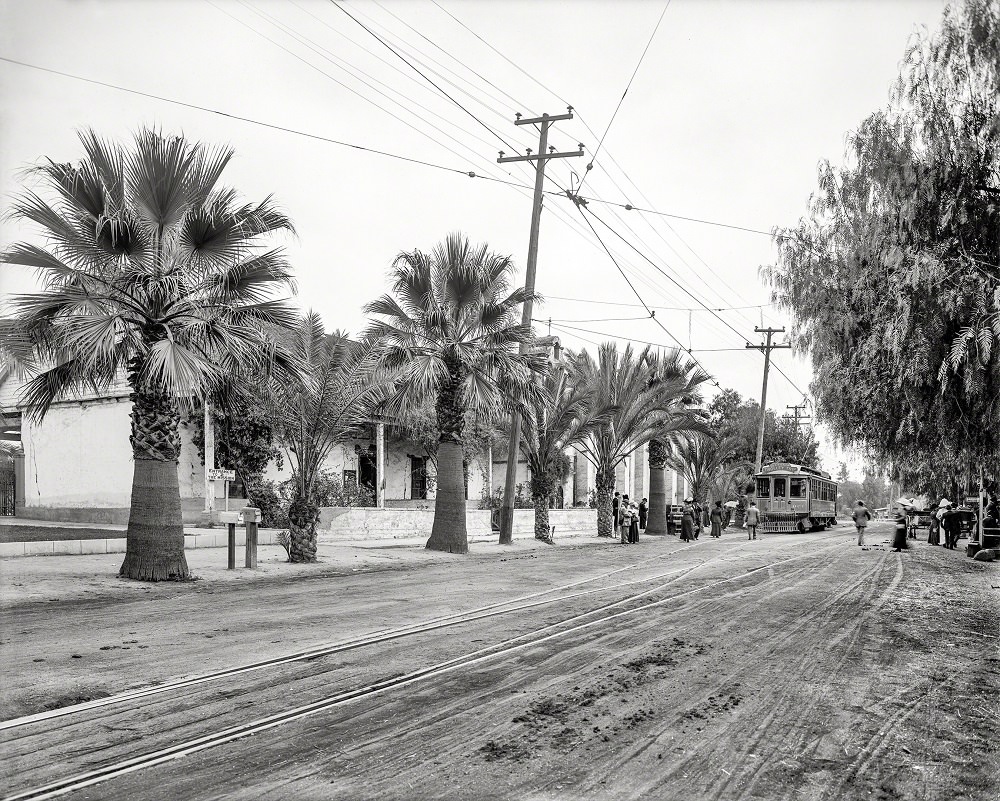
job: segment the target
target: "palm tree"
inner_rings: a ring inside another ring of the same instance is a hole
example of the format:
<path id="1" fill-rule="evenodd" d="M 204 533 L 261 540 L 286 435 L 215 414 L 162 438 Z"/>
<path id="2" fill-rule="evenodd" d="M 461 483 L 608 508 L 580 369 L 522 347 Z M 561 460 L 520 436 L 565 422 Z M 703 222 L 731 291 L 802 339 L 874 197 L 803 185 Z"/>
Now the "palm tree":
<path id="1" fill-rule="evenodd" d="M 718 439 L 705 433 L 681 433 L 668 438 L 669 446 L 666 463 L 684 477 L 691 488 L 691 496 L 702 505 L 711 498 L 722 499 L 738 494 L 740 478 L 745 485 L 747 476 L 752 470 L 752 465 L 745 461 L 733 461 L 733 456 L 741 442 L 740 437 L 734 436 Z"/>
<path id="2" fill-rule="evenodd" d="M 376 376 L 370 348 L 351 340 L 342 332 L 326 333 L 321 319 L 315 312 L 308 312 L 293 329 L 282 336 L 281 343 L 305 375 L 299 380 L 283 382 L 261 393 L 261 401 L 293 468 L 295 492 L 289 507 L 289 562 L 311 562 L 316 560 L 319 507 L 315 495 L 315 483 L 325 460 L 337 444 L 362 435 L 371 423 L 375 406 L 387 398 L 387 389 L 392 385 Z"/>
<path id="3" fill-rule="evenodd" d="M 105 390 L 124 375 L 132 391 L 131 435 L 134 469 L 126 555 L 119 574 L 138 580 L 188 579 L 177 474 L 179 406 L 210 391 L 226 375 L 245 370 L 261 372 L 274 363 L 267 329 L 288 324 L 295 317 L 283 302 L 272 299 L 275 292 L 292 288 L 291 274 L 280 249 L 263 249 L 263 240 L 272 233 L 293 231 L 290 221 L 268 198 L 256 205 L 241 205 L 235 192 L 218 184 L 232 153 L 145 128 L 136 133 L 132 148 L 104 140 L 88 129 L 79 135 L 86 155 L 77 165 L 49 162 L 31 171 L 51 193 L 49 200 L 28 189 L 12 204 L 12 215 L 40 226 L 48 247 L 16 242 L 0 256 L 0 261 L 36 269 L 45 283 L 43 292 L 18 296 L 12 301 L 20 330 L 30 336 L 39 366 L 24 387 L 21 403 L 39 421 L 56 398 L 83 385 Z"/>
<path id="4" fill-rule="evenodd" d="M 525 420 L 520 446 L 531 473 L 530 489 L 534 505 L 534 529 L 536 539 L 551 542 L 548 512 L 550 500 L 558 485 L 558 468 L 567 448 L 578 445 L 606 419 L 607 411 L 595 407 L 592 386 L 582 382 L 571 382 L 564 365 L 556 365 L 543 379 L 543 392 L 529 404 L 529 412 Z"/>
<path id="5" fill-rule="evenodd" d="M 485 244 L 473 247 L 464 235 L 451 234 L 428 254 L 417 250 L 397 256 L 391 270 L 392 292 L 366 305 L 365 312 L 375 316 L 365 338 L 381 347 L 380 366 L 395 376 L 398 391 L 385 410 L 413 407 L 433 397 L 438 427 L 437 486 L 434 521 L 427 548 L 458 553 L 468 552 L 462 437 L 468 408 L 487 419 L 498 419 L 520 409 L 537 390 L 531 375 L 545 366 L 542 356 L 517 353 L 519 344 L 531 342 L 531 329 L 518 323 L 518 308 L 529 296 L 523 289 L 509 290 L 514 268 L 510 257 L 489 252 Z"/>
<path id="6" fill-rule="evenodd" d="M 704 430 L 704 424 L 700 415 L 689 409 L 690 404 L 698 400 L 698 387 L 710 377 L 699 369 L 686 365 L 677 351 L 661 357 L 654 355 L 649 347 L 636 354 L 629 344 L 620 354 L 615 343 L 605 343 L 600 346 L 596 363 L 585 350 L 574 360 L 574 380 L 591 387 L 594 408 L 612 410 L 608 417 L 585 436 L 577 449 L 595 466 L 598 510 L 598 536 L 611 537 L 613 532 L 612 503 L 616 468 L 627 455 L 653 438 L 674 432 Z"/>

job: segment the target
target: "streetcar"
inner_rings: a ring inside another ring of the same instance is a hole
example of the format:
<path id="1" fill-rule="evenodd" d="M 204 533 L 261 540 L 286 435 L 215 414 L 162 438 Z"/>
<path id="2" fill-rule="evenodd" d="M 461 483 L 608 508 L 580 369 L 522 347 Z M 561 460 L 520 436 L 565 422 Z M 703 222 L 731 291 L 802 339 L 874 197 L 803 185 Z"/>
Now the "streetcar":
<path id="1" fill-rule="evenodd" d="M 838 484 L 825 471 L 785 462 L 765 465 L 754 478 L 755 499 L 761 516 L 761 530 L 765 532 L 801 532 L 826 528 L 835 524 Z"/>

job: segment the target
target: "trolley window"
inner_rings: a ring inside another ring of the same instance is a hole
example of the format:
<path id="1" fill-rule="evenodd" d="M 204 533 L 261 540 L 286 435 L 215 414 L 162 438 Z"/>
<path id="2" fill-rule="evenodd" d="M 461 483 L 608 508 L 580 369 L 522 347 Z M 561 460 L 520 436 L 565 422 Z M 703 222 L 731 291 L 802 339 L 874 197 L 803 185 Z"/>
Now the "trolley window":
<path id="1" fill-rule="evenodd" d="M 807 496 L 808 487 L 807 480 L 802 478 L 791 478 L 789 481 L 789 496 L 793 498 L 806 498 Z"/>
<path id="2" fill-rule="evenodd" d="M 783 476 L 779 478 L 774 478 L 773 480 L 774 498 L 782 498 L 786 497 L 786 480 Z"/>
<path id="3" fill-rule="evenodd" d="M 761 498 L 768 498 L 770 495 L 770 478 L 757 478 L 756 482 L 757 490 L 757 496 Z"/>

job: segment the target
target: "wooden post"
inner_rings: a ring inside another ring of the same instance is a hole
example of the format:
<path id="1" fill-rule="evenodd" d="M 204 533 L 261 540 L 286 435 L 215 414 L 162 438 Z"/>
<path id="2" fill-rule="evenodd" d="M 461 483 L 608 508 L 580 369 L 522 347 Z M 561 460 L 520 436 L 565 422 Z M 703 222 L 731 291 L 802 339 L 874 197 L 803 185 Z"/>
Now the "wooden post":
<path id="1" fill-rule="evenodd" d="M 228 533 L 228 570 L 235 570 L 236 554 L 236 524 L 232 522 L 227 523 Z"/>
<path id="2" fill-rule="evenodd" d="M 252 507 L 246 507 L 243 511 L 246 530 L 245 565 L 248 568 L 255 569 L 257 565 L 258 522 L 260 518 L 260 511 Z"/>
<path id="3" fill-rule="evenodd" d="M 385 476 L 386 464 L 385 441 L 385 424 L 379 421 L 376 425 L 376 504 L 377 508 L 385 508 L 385 493 L 386 483 Z"/>

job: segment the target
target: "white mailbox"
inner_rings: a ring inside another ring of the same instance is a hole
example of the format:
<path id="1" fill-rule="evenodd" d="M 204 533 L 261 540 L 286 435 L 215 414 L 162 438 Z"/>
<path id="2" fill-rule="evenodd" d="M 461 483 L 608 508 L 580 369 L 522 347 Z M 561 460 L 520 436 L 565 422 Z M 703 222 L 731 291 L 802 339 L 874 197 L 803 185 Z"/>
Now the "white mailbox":
<path id="1" fill-rule="evenodd" d="M 262 515 L 261 510 L 253 507 L 245 507 L 241 513 L 242 520 L 244 524 L 249 522 L 260 523 L 262 519 Z"/>

